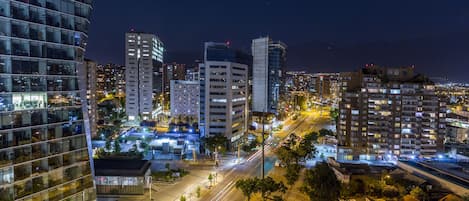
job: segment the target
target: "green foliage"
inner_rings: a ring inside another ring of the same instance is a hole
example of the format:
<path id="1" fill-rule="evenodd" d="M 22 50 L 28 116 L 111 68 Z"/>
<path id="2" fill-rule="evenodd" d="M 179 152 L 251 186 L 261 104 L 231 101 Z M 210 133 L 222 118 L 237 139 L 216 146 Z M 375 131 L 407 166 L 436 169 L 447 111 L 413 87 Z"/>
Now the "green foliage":
<path id="1" fill-rule="evenodd" d="M 183 195 L 181 195 L 180 200 L 181 201 L 186 201 L 186 197 Z"/>
<path id="2" fill-rule="evenodd" d="M 282 125 L 284 124 L 280 124 L 278 127 L 279 130 L 282 130 L 284 126 Z"/>
<path id="3" fill-rule="evenodd" d="M 273 200 L 282 200 L 281 197 L 277 196 L 270 197 L 272 193 L 277 192 L 285 193 L 287 189 L 285 185 L 281 182 L 277 182 L 272 179 L 271 177 L 267 177 L 264 179 L 260 179 L 256 177 L 256 178 L 241 179 L 236 182 L 235 187 L 243 192 L 243 194 L 247 197 L 248 201 L 249 201 L 253 193 L 264 193 L 264 198 L 267 198 Z"/>
<path id="4" fill-rule="evenodd" d="M 105 143 L 105 148 L 107 151 L 111 151 L 112 149 L 112 144 L 110 139 L 107 139 Z"/>
<path id="5" fill-rule="evenodd" d="M 356 194 L 363 195 L 364 195 L 366 190 L 365 182 L 363 180 L 359 179 L 355 179 L 351 181 L 350 184 L 352 191 L 356 196 Z"/>
<path id="6" fill-rule="evenodd" d="M 327 135 L 332 136 L 335 134 L 330 130 L 328 129 L 323 129 L 325 128 L 319 130 L 319 136 L 323 137 Z"/>
<path id="7" fill-rule="evenodd" d="M 304 96 L 295 96 L 297 101 L 296 103 L 297 105 L 295 106 L 299 107 L 300 110 L 306 110 L 307 108 L 307 98 Z"/>
<path id="8" fill-rule="evenodd" d="M 469 201 L 469 194 L 465 194 L 467 195 L 462 196 L 462 200 L 465 201 Z"/>
<path id="9" fill-rule="evenodd" d="M 299 143 L 299 144 L 296 150 L 298 156 L 304 160 L 313 158 L 316 151 L 315 147 L 313 146 L 314 140 L 314 138 L 312 134 L 308 134 L 304 136 L 304 137 Z"/>
<path id="10" fill-rule="evenodd" d="M 399 191 L 395 186 L 387 185 L 385 187 L 384 185 L 383 192 L 382 191 L 383 195 L 384 196 L 388 198 L 395 198 L 399 197 Z"/>
<path id="11" fill-rule="evenodd" d="M 249 152 L 260 144 L 261 143 L 257 142 L 257 140 L 253 140 L 248 144 L 244 144 L 241 148 L 243 151 L 248 152 Z"/>
<path id="12" fill-rule="evenodd" d="M 286 174 L 284 175 L 287 180 L 287 184 L 291 186 L 298 180 L 301 167 L 300 165 L 296 164 L 290 164 L 292 165 L 288 165 L 286 170 Z"/>
<path id="13" fill-rule="evenodd" d="M 215 136 L 204 138 L 203 141 L 208 149 L 212 152 L 214 152 L 218 147 L 220 148 L 219 152 L 223 152 L 226 151 L 226 145 L 227 145 L 229 141 L 227 137 L 218 135 L 215 135 Z"/>
<path id="14" fill-rule="evenodd" d="M 143 149 L 147 149 L 148 148 L 148 144 L 145 142 L 141 142 L 140 144 L 140 148 Z"/>
<path id="15" fill-rule="evenodd" d="M 290 142 L 287 144 L 278 148 L 276 152 L 277 155 L 279 159 L 283 162 L 287 164 L 292 164 L 290 163 L 295 162 L 297 165 L 300 160 L 304 160 L 313 158 L 315 154 L 316 150 L 313 144 L 315 138 L 315 134 L 309 134 L 305 135 L 300 141 L 300 138 L 293 134 L 290 137 Z"/>
<path id="16" fill-rule="evenodd" d="M 293 150 L 286 146 L 281 146 L 276 150 L 276 154 L 279 159 L 284 163 L 287 164 L 291 164 L 294 160 L 295 162 L 297 157 L 296 154 Z"/>
<path id="17" fill-rule="evenodd" d="M 210 183 L 211 186 L 212 184 L 213 176 L 214 175 L 210 174 L 208 175 L 208 179 Z"/>
<path id="18" fill-rule="evenodd" d="M 252 194 L 256 193 L 258 189 L 257 190 L 257 185 L 259 181 L 259 180 L 257 177 L 255 178 L 241 179 L 237 181 L 236 180 L 235 187 L 240 190 L 241 190 L 244 196 L 246 196 L 248 201 L 251 199 Z"/>
<path id="19" fill-rule="evenodd" d="M 169 172 L 170 170 L 170 163 L 165 163 L 165 167 Z"/>
<path id="20" fill-rule="evenodd" d="M 331 108 L 330 113 L 331 118 L 337 122 L 339 117 L 339 109 L 337 108 Z"/>
<path id="21" fill-rule="evenodd" d="M 418 200 L 422 200 L 426 198 L 427 196 L 426 192 L 424 191 L 419 187 L 417 187 L 413 188 L 410 192 L 410 195 L 416 199 Z"/>
<path id="22" fill-rule="evenodd" d="M 118 139 L 115 139 L 114 142 L 114 152 L 116 153 L 120 153 L 121 151 L 120 143 L 119 143 Z"/>
<path id="23" fill-rule="evenodd" d="M 270 177 L 266 177 L 266 178 L 262 180 L 262 178 L 258 184 L 257 183 L 257 188 L 258 186 L 260 192 L 264 192 L 264 196 L 267 197 L 269 197 L 273 192 L 277 192 L 285 193 L 287 189 L 283 182 L 278 182 L 278 183 L 273 180 L 274 179 Z"/>
<path id="24" fill-rule="evenodd" d="M 199 198 L 201 194 L 201 189 L 199 185 L 196 190 L 196 197 Z"/>
<path id="25" fill-rule="evenodd" d="M 300 189 L 309 196 L 310 200 L 321 201 L 327 201 L 338 200 L 340 194 L 341 186 L 332 169 L 325 163 L 318 163 L 315 168 L 307 170 L 305 176 L 303 187 Z"/>
<path id="26" fill-rule="evenodd" d="M 342 185 L 341 196 L 343 198 L 347 198 L 357 196 L 361 196 L 365 195 L 366 191 L 367 191 L 367 187 L 366 182 L 359 178 L 357 179 L 352 179 L 348 184 Z"/>

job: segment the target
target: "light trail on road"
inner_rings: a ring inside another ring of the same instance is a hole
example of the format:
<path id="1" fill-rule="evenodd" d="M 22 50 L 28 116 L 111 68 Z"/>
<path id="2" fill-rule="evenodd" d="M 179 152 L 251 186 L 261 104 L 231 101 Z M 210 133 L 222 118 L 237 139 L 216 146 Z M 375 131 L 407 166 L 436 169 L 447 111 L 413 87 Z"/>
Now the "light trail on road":
<path id="1" fill-rule="evenodd" d="M 258 161 L 259 161 L 263 150 L 258 150 L 247 158 L 246 161 L 238 165 L 233 168 L 228 172 L 223 175 L 225 179 L 212 189 L 210 193 L 203 197 L 201 200 L 220 201 L 226 200 L 229 201 L 243 200 L 244 196 L 240 192 L 236 190 L 235 185 L 237 180 L 247 178 L 254 176 L 259 172 L 258 170 L 261 165 Z M 313 119 L 321 118 L 323 117 L 319 115 L 315 115 L 315 113 L 307 113 L 308 115 L 300 119 L 285 127 L 290 129 L 284 129 L 280 132 L 289 132 L 286 136 L 279 140 L 280 141 L 284 140 L 293 133 L 297 132 L 301 132 L 305 131 L 310 130 L 316 126 L 313 122 Z M 266 161 L 274 158 L 273 151 L 276 147 L 273 147 L 269 145 L 265 145 Z M 268 144 L 273 140 L 271 139 L 265 142 Z M 279 144 L 276 146 L 280 146 L 280 142 Z"/>

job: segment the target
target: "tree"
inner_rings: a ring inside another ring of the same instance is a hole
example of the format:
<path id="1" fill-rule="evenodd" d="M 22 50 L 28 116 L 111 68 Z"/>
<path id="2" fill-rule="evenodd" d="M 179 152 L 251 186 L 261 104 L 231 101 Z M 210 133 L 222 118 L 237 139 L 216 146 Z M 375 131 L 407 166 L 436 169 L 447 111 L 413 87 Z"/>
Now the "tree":
<path id="1" fill-rule="evenodd" d="M 243 144 L 241 148 L 242 148 L 243 151 L 248 152 L 253 151 L 251 150 L 257 146 L 260 143 L 256 141 L 258 140 L 253 140 L 251 141 L 247 144 Z"/>
<path id="2" fill-rule="evenodd" d="M 303 187 L 300 189 L 306 194 L 307 194 L 310 200 L 323 201 L 329 201 L 338 200 L 340 194 L 341 186 L 340 182 L 337 179 L 335 174 L 331 168 L 325 163 L 318 163 L 315 168 L 307 170 L 305 176 Z"/>
<path id="3" fill-rule="evenodd" d="M 243 194 L 247 197 L 248 201 L 249 201 L 253 193 L 262 193 L 263 191 L 264 198 L 268 198 L 267 199 L 280 201 L 283 199 L 279 196 L 271 196 L 272 193 L 277 192 L 285 193 L 287 189 L 285 185 L 281 182 L 277 182 L 272 179 L 271 177 L 267 177 L 264 179 L 260 179 L 256 177 L 256 178 L 241 179 L 236 182 L 235 187 L 243 192 Z"/>
<path id="4" fill-rule="evenodd" d="M 320 129 L 319 132 L 319 136 L 323 137 L 327 135 L 333 135 L 333 132 L 330 130 L 326 129 L 322 128 L 324 129 Z"/>
<path id="5" fill-rule="evenodd" d="M 296 149 L 296 155 L 300 158 L 304 160 L 314 158 L 314 154 L 316 151 L 315 147 L 313 145 L 313 137 L 308 134 L 300 141 L 297 148 Z"/>
<path id="6" fill-rule="evenodd" d="M 209 174 L 208 179 L 210 183 L 210 185 L 212 185 L 213 175 L 211 174 Z"/>
<path id="7" fill-rule="evenodd" d="M 199 185 L 196 190 L 196 197 L 199 198 L 201 194 L 201 189 Z"/>
<path id="8" fill-rule="evenodd" d="M 119 143 L 118 139 L 115 139 L 114 142 L 114 152 L 116 153 L 120 153 L 121 151 L 120 143 Z"/>
<path id="9" fill-rule="evenodd" d="M 148 146 L 149 145 L 145 142 L 141 142 L 140 144 L 140 148 L 145 150 Z"/>
<path id="10" fill-rule="evenodd" d="M 413 188 L 410 192 L 409 194 L 413 197 L 418 200 L 424 200 L 426 197 L 426 192 L 421 189 L 421 188 L 417 186 L 418 187 Z"/>
<path id="11" fill-rule="evenodd" d="M 291 186 L 290 187 L 298 180 L 299 176 L 299 172 L 301 168 L 300 165 L 296 164 L 292 164 L 287 166 L 286 174 L 284 175 L 287 180 L 287 184 Z"/>
<path id="12" fill-rule="evenodd" d="M 166 162 L 165 167 L 169 173 L 170 170 L 170 165 L 171 164 L 167 163 Z"/>
<path id="13" fill-rule="evenodd" d="M 385 187 L 384 185 L 383 191 L 383 195 L 386 197 L 390 198 L 394 198 L 399 197 L 399 191 L 395 186 L 387 185 Z"/>
<path id="14" fill-rule="evenodd" d="M 309 133 L 304 136 L 304 140 L 305 139 L 313 143 L 316 142 L 317 142 L 318 136 L 319 134 L 317 132 L 313 131 Z"/>
<path id="15" fill-rule="evenodd" d="M 267 177 L 263 179 L 260 179 L 260 183 L 258 183 L 258 187 L 260 192 L 262 193 L 263 191 L 265 199 L 266 198 L 269 198 L 272 193 L 274 192 L 278 192 L 285 193 L 287 189 L 283 182 L 277 182 L 270 177 Z"/>
<path id="16" fill-rule="evenodd" d="M 363 195 L 365 194 L 366 188 L 365 182 L 361 179 L 355 179 L 351 181 L 350 184 L 351 189 L 354 194 L 358 194 Z"/>
<path id="17" fill-rule="evenodd" d="M 278 148 L 276 152 L 277 157 L 284 163 L 286 164 L 290 164 L 297 159 L 296 154 L 293 150 L 286 146 L 282 146 Z"/>
<path id="18" fill-rule="evenodd" d="M 330 113 L 331 118 L 337 122 L 339 117 L 339 109 L 337 108 L 331 108 Z"/>
<path id="19" fill-rule="evenodd" d="M 248 201 L 249 201 L 253 193 L 255 193 L 258 191 L 257 184 L 259 183 L 259 179 L 257 177 L 255 178 L 241 179 L 237 181 L 236 180 L 235 187 L 240 190 L 241 190 L 244 196 L 246 196 Z"/>
<path id="20" fill-rule="evenodd" d="M 464 194 L 466 195 L 462 196 L 462 200 L 465 201 L 469 201 L 469 194 Z"/>
<path id="21" fill-rule="evenodd" d="M 407 195 L 403 197 L 403 201 L 419 201 L 419 200 L 410 195 Z"/>
<path id="22" fill-rule="evenodd" d="M 112 144 L 110 139 L 107 139 L 105 143 L 105 148 L 107 151 L 111 151 L 112 149 Z"/>
<path id="23" fill-rule="evenodd" d="M 204 142 L 206 147 L 209 151 L 213 152 L 218 148 L 222 149 L 216 151 L 224 151 L 226 148 L 226 146 L 229 141 L 227 137 L 219 135 L 215 135 L 215 136 L 208 137 L 203 139 L 203 143 Z"/>

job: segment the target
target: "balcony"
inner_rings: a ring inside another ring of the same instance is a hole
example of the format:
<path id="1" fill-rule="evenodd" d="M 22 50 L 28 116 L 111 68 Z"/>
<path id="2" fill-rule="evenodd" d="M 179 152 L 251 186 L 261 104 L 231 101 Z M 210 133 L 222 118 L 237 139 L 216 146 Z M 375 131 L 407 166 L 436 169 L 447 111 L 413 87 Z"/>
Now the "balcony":
<path id="1" fill-rule="evenodd" d="M 15 193 L 15 199 L 21 198 L 28 195 L 32 194 L 33 191 L 32 186 L 32 182 L 30 181 L 28 181 L 24 183 L 16 184 L 14 185 Z"/>
<path id="2" fill-rule="evenodd" d="M 21 20 L 25 20 L 25 21 L 29 20 L 29 16 L 27 14 L 26 8 L 20 8 L 12 6 L 10 11 L 12 15 L 13 18 Z"/>
<path id="3" fill-rule="evenodd" d="M 39 1 L 41 0 L 29 0 L 30 4 L 35 5 L 40 7 L 44 7 L 44 1 L 43 0 Z"/>

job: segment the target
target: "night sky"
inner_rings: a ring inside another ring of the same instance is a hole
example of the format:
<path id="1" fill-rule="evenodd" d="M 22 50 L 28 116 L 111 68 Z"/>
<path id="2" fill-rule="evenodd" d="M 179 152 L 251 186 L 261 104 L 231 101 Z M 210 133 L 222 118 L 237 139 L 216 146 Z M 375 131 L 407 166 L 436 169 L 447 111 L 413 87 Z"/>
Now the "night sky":
<path id="1" fill-rule="evenodd" d="M 87 52 L 87 57 L 101 63 L 111 63 L 124 64 L 124 34 L 132 28 L 139 31 L 154 33 L 164 42 L 167 51 L 165 61 L 192 64 L 194 60 L 202 58 L 203 41 L 230 41 L 233 46 L 239 49 L 250 51 L 250 43 L 253 38 L 270 35 L 274 40 L 280 40 L 288 44 L 288 70 L 305 70 L 311 72 L 331 72 L 355 70 L 367 63 L 389 66 L 415 65 L 418 72 L 433 76 L 446 76 L 452 80 L 469 82 L 469 0 L 319 0 L 163 0 L 94 0 Z"/>

